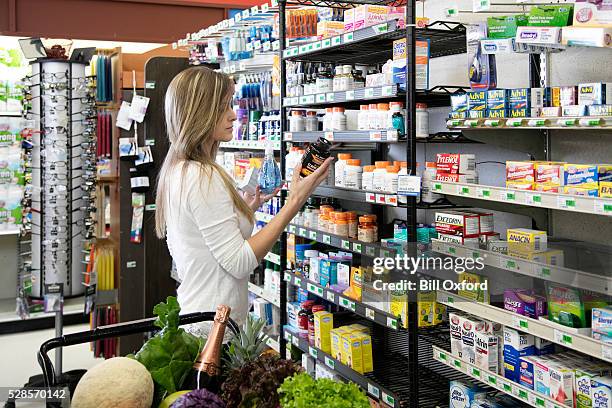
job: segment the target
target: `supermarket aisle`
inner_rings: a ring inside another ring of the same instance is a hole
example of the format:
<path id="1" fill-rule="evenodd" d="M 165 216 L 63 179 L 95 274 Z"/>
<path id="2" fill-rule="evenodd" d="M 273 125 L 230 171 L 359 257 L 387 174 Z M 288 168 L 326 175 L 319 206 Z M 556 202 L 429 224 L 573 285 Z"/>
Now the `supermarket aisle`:
<path id="1" fill-rule="evenodd" d="M 30 376 L 42 373 L 36 359 L 36 352 L 44 341 L 54 337 L 54 329 L 43 330 L 5 335 L 0 336 L 0 360 L 3 368 L 0 372 L 0 386 L 20 386 L 26 383 Z M 94 359 L 88 343 L 65 348 L 63 354 L 63 371 L 74 369 L 88 369 L 95 365 L 99 360 Z M 88 330 L 89 324 L 82 324 L 65 327 L 65 334 Z M 50 356 L 54 363 L 53 352 Z"/>

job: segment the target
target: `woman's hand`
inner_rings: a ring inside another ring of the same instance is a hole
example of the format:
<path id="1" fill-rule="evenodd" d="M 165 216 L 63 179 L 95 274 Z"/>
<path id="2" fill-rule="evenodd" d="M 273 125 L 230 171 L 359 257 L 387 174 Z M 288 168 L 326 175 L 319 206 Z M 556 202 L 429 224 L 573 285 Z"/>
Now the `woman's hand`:
<path id="1" fill-rule="evenodd" d="M 300 174 L 302 167 L 300 162 L 294 169 L 290 188 L 289 201 L 295 203 L 299 208 L 303 205 L 315 189 L 318 186 L 327 178 L 330 165 L 334 160 L 333 158 L 329 158 L 314 172 L 306 177 L 301 177 Z"/>
<path id="2" fill-rule="evenodd" d="M 243 198 L 249 207 L 255 212 L 263 204 L 268 201 L 277 194 L 281 190 L 278 187 L 272 194 L 262 195 L 259 186 L 257 186 L 255 194 L 253 195 L 243 191 Z"/>

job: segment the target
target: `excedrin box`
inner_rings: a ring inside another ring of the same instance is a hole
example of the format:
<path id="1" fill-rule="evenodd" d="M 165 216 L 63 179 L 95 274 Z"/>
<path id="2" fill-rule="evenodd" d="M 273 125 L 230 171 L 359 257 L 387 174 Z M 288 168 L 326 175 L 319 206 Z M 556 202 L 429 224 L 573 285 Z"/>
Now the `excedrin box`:
<path id="1" fill-rule="evenodd" d="M 453 243 L 455 244 L 462 245 L 476 249 L 480 248 L 479 247 L 480 238 L 472 237 L 463 237 L 459 235 L 452 235 L 440 233 L 438 235 L 438 239 L 443 242 Z"/>
<path id="2" fill-rule="evenodd" d="M 443 212 L 436 212 L 435 217 L 435 225 L 436 231 L 443 234 L 458 235 L 464 237 L 471 237 L 476 238 L 477 242 L 480 232 L 480 217 L 476 214 L 467 214 L 454 211 L 447 211 Z"/>

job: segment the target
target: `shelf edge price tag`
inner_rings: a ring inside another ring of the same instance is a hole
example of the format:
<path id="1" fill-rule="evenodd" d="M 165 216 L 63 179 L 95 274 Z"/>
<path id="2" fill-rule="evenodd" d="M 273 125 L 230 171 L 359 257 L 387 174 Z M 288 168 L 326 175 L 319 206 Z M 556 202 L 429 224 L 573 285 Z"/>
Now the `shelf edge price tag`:
<path id="1" fill-rule="evenodd" d="M 319 103 L 324 103 L 326 100 L 326 95 L 324 94 L 317 94 L 316 97 L 316 101 Z"/>
<path id="2" fill-rule="evenodd" d="M 297 277 L 295 277 L 294 280 L 295 285 L 297 286 L 301 286 L 301 278 Z"/>
<path id="3" fill-rule="evenodd" d="M 486 189 L 481 188 L 477 189 L 477 194 L 479 198 L 490 198 L 491 194 L 491 191 L 487 189 Z"/>
<path id="4" fill-rule="evenodd" d="M 383 24 L 379 24 L 373 27 L 376 33 L 378 34 L 382 34 L 388 32 L 388 23 L 381 23 Z"/>
<path id="5" fill-rule="evenodd" d="M 381 90 L 382 96 L 392 96 L 393 94 L 393 86 L 383 86 Z"/>
<path id="6" fill-rule="evenodd" d="M 328 39 L 324 39 L 322 42 L 321 48 L 326 48 L 331 46 L 332 42 L 330 38 L 326 38 Z"/>
<path id="7" fill-rule="evenodd" d="M 366 193 L 366 202 L 375 203 L 376 201 L 376 194 L 374 193 L 368 193 L 370 192 Z"/>
<path id="8" fill-rule="evenodd" d="M 398 131 L 393 129 L 386 131 L 386 137 L 387 141 L 391 141 L 396 142 L 398 139 Z"/>
<path id="9" fill-rule="evenodd" d="M 507 269 L 514 270 L 519 270 L 519 267 L 516 261 L 511 259 L 506 259 L 505 266 Z"/>
<path id="10" fill-rule="evenodd" d="M 471 372 L 470 374 L 474 377 L 480 380 L 481 376 L 481 374 L 480 370 L 476 367 L 471 367 Z"/>
<path id="11" fill-rule="evenodd" d="M 387 316 L 387 321 L 386 323 L 387 327 L 397 330 L 398 328 L 398 321 L 396 318 L 388 317 Z"/>
<path id="12" fill-rule="evenodd" d="M 573 339 L 572 335 L 568 334 L 556 329 L 554 329 L 554 336 L 555 342 L 556 342 L 562 345 L 571 346 L 573 345 Z"/>
<path id="13" fill-rule="evenodd" d="M 335 364 L 334 360 L 333 360 L 329 357 L 325 356 L 325 365 L 332 369 L 335 369 Z"/>
<path id="14" fill-rule="evenodd" d="M 326 140 L 331 141 L 335 140 L 334 139 L 334 132 L 327 131 L 329 132 L 325 132 L 324 136 Z"/>
<path id="15" fill-rule="evenodd" d="M 470 188 L 467 186 L 457 185 L 457 194 L 462 196 L 469 195 L 470 193 Z"/>
<path id="16" fill-rule="evenodd" d="M 362 251 L 362 245 L 359 243 L 353 243 L 353 252 L 361 253 Z"/>
<path id="17" fill-rule="evenodd" d="M 346 91 L 345 96 L 346 101 L 354 100 L 355 98 L 354 94 L 355 95 L 354 91 Z"/>
<path id="18" fill-rule="evenodd" d="M 313 240 L 316 240 L 317 238 L 317 232 L 315 231 L 309 231 L 309 238 Z"/>
<path id="19" fill-rule="evenodd" d="M 366 246 L 366 255 L 373 257 L 375 256 L 375 253 L 376 251 L 374 247 Z"/>
<path id="20" fill-rule="evenodd" d="M 521 330 L 527 331 L 529 328 L 529 323 L 526 319 L 522 318 L 518 315 L 512 315 L 513 326 Z"/>
<path id="21" fill-rule="evenodd" d="M 369 383 L 367 385 L 367 389 L 368 393 L 376 398 L 380 398 L 380 392 L 378 388 L 373 385 Z"/>
<path id="22" fill-rule="evenodd" d="M 291 274 L 289 272 L 285 272 L 284 276 L 284 280 L 287 282 L 291 282 Z"/>
<path id="23" fill-rule="evenodd" d="M 492 375 L 488 375 L 487 378 L 487 382 L 492 385 L 497 385 L 497 379 L 496 377 Z"/>
<path id="24" fill-rule="evenodd" d="M 318 350 L 312 347 L 309 347 L 309 352 L 310 356 L 311 356 L 316 359 L 318 356 Z"/>
<path id="25" fill-rule="evenodd" d="M 612 345 L 608 344 L 602 344 L 602 348 L 601 352 L 602 358 L 603 359 L 609 362 L 612 362 Z"/>
<path id="26" fill-rule="evenodd" d="M 596 213 L 608 214 L 612 214 L 612 202 L 603 201 L 599 200 L 595 200 L 594 203 L 595 208 L 594 209 Z"/>
<path id="27" fill-rule="evenodd" d="M 382 398 L 385 403 L 393 407 L 395 406 L 395 399 L 391 396 L 387 394 L 384 392 L 382 392 Z"/>
<path id="28" fill-rule="evenodd" d="M 336 304 L 335 295 L 333 292 L 329 291 L 327 291 L 326 295 L 326 299 L 329 301 Z"/>
<path id="29" fill-rule="evenodd" d="M 332 37 L 332 45 L 340 45 L 342 42 L 342 37 L 340 36 L 335 36 L 337 37 Z"/>
<path id="30" fill-rule="evenodd" d="M 351 32 L 347 33 L 345 33 L 342 38 L 342 39 L 344 43 L 348 43 L 353 41 L 353 33 Z"/>
<path id="31" fill-rule="evenodd" d="M 322 240 L 324 244 L 328 244 L 329 245 L 331 244 L 331 240 L 330 236 L 326 235 L 323 235 L 323 236 Z"/>
<path id="32" fill-rule="evenodd" d="M 372 131 L 374 132 L 370 132 L 370 141 L 375 141 L 380 142 L 382 139 L 382 133 L 379 131 Z"/>
<path id="33" fill-rule="evenodd" d="M 299 228 L 298 232 L 298 236 L 299 235 L 303 237 L 307 237 L 307 234 L 306 229 L 302 228 Z"/>
<path id="34" fill-rule="evenodd" d="M 375 311 L 372 309 L 366 307 L 365 309 L 365 313 L 366 317 L 367 318 L 374 321 L 375 319 Z"/>
<path id="35" fill-rule="evenodd" d="M 310 283 L 308 283 L 307 286 L 307 290 L 312 293 L 315 294 L 317 293 L 316 289 L 317 289 L 315 285 Z"/>
<path id="36" fill-rule="evenodd" d="M 341 244 L 342 249 L 350 250 L 350 242 L 345 240 L 343 240 L 342 239 Z"/>
<path id="37" fill-rule="evenodd" d="M 576 206 L 576 201 L 574 197 L 564 196 L 558 196 L 558 208 L 567 209 L 574 209 Z"/>
<path id="38" fill-rule="evenodd" d="M 513 191 L 505 191 L 502 193 L 502 197 L 503 201 L 512 202 L 514 202 L 516 199 L 516 193 Z"/>
<path id="39" fill-rule="evenodd" d="M 335 95 L 332 91 L 331 93 L 327 93 L 325 98 L 327 102 L 334 102 Z"/>
<path id="40" fill-rule="evenodd" d="M 290 132 L 285 132 L 285 140 L 290 141 L 292 140 L 292 133 Z"/>
<path id="41" fill-rule="evenodd" d="M 542 196 L 539 194 L 530 193 L 526 193 L 527 200 L 527 204 L 534 206 L 541 206 L 542 204 Z"/>
<path id="42" fill-rule="evenodd" d="M 372 88 L 366 88 L 364 93 L 366 98 L 370 98 L 374 97 L 374 89 Z"/>

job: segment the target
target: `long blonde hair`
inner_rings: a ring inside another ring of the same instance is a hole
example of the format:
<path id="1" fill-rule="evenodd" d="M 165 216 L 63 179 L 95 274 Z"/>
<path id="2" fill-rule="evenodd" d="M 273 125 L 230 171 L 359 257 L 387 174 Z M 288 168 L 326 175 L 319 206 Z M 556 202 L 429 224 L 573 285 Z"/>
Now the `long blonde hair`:
<path id="1" fill-rule="evenodd" d="M 225 75 L 204 67 L 191 67 L 178 74 L 170 83 L 165 98 L 165 106 L 166 128 L 170 143 L 170 147 L 158 176 L 156 199 L 156 233 L 159 238 L 164 238 L 166 234 L 167 207 L 166 203 L 170 173 L 177 164 L 183 163 L 181 180 L 172 180 L 183 183 L 187 163 L 190 161 L 199 163 L 202 175 L 210 178 L 215 171 L 219 174 L 232 198 L 234 206 L 253 223 L 253 212 L 238 193 L 233 181 L 222 167 L 217 164 L 215 160 L 219 142 L 212 139 L 215 128 L 227 110 L 233 94 L 234 85 L 232 79 Z"/>

